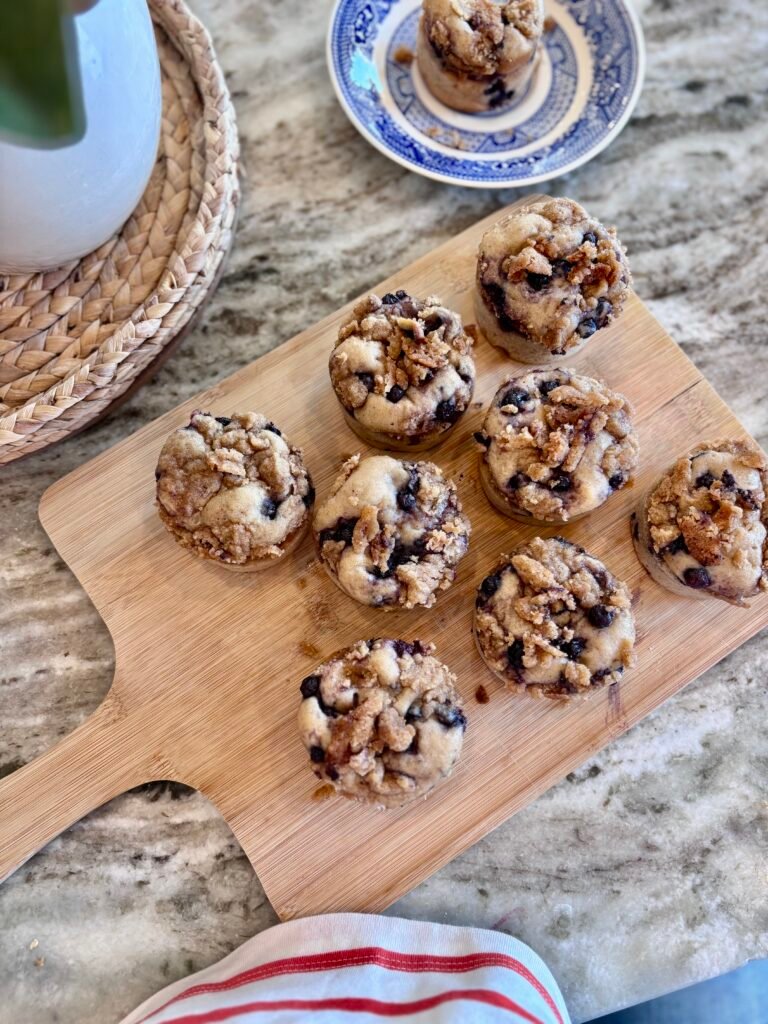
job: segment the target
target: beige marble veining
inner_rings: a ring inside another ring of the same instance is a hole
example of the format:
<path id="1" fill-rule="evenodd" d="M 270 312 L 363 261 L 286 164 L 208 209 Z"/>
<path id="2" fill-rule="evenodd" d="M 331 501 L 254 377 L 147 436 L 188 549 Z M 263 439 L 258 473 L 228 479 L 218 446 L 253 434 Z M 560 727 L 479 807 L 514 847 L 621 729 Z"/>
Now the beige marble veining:
<path id="1" fill-rule="evenodd" d="M 47 540 L 35 516 L 40 495 L 50 483 L 131 431 L 284 340 L 375 282 L 517 195 L 444 186 L 411 175 L 372 150 L 348 122 L 335 101 L 325 70 L 324 43 L 329 1 L 198 0 L 194 5 L 211 30 L 237 106 L 244 153 L 244 199 L 236 245 L 223 281 L 201 324 L 151 384 L 106 421 L 63 445 L 0 471 L 0 774 L 7 774 L 46 749 L 93 710 L 110 685 L 112 643 L 98 616 Z M 768 955 L 768 750 L 764 724 L 768 715 L 768 637 L 751 641 L 531 806 L 399 902 L 392 913 L 500 928 L 530 943 L 551 964 L 577 1021 Z M 648 42 L 648 76 L 637 111 L 619 140 L 590 164 L 547 188 L 577 198 L 604 221 L 617 223 L 630 252 L 638 292 L 764 446 L 768 445 L 768 372 L 764 288 L 768 254 L 767 8 L 751 1 L 648 0 L 638 5 Z M 214 808 L 183 786 L 157 784 L 119 798 L 75 826 L 0 887 L 0 1024 L 109 1024 L 159 987 L 220 957 L 275 919 L 255 876 Z"/>

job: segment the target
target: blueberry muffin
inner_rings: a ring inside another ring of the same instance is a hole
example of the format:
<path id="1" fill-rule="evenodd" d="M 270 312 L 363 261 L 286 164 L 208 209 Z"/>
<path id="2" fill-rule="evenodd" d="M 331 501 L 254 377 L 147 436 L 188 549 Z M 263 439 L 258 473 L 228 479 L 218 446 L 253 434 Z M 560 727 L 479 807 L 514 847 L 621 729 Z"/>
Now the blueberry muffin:
<path id="1" fill-rule="evenodd" d="M 275 425 L 259 413 L 246 413 L 221 416 L 195 411 L 186 427 L 174 431 L 163 444 L 155 472 L 158 513 L 166 528 L 183 547 L 201 557 L 236 571 L 253 571 L 272 565 L 298 544 L 307 528 L 315 493 L 300 450 L 290 445 Z"/>
<path id="2" fill-rule="evenodd" d="M 465 332 L 459 315 L 441 305 L 440 300 L 433 296 L 421 302 L 401 290 L 382 297 L 370 294 L 355 306 L 350 317 L 341 327 L 329 364 L 332 384 L 350 426 L 367 443 L 380 448 L 415 451 L 432 447 L 443 439 L 469 405 L 473 392 L 475 373 L 471 338 Z"/>
<path id="3" fill-rule="evenodd" d="M 546 363 L 577 352 L 595 332 L 610 324 L 621 312 L 632 281 L 624 250 L 613 228 L 606 228 L 571 199 L 544 199 L 514 211 L 493 225 L 481 240 L 477 266 L 476 315 L 480 329 L 491 343 L 506 350 L 514 359 L 528 363 Z"/>
<path id="4" fill-rule="evenodd" d="M 502 3 L 491 0 L 424 0 L 417 41 L 416 57 L 420 74 L 427 87 L 439 101 L 452 108 L 469 113 L 493 110 L 523 93 L 537 64 L 544 19 L 543 0 L 508 0 Z"/>
<path id="5" fill-rule="evenodd" d="M 429 793 L 438 782 L 450 775 L 462 749 L 466 720 L 453 673 L 433 655 L 433 645 L 401 640 L 375 639 L 362 641 L 330 658 L 302 681 L 298 721 L 300 736 L 309 754 L 312 769 L 321 780 L 331 783 L 339 794 L 381 807 L 397 807 Z"/>
<path id="6" fill-rule="evenodd" d="M 400 461 L 388 456 L 372 456 L 361 460 L 358 454 L 345 463 L 328 496 L 317 508 L 312 525 L 320 560 L 333 580 L 346 594 L 362 604 L 387 609 L 433 606 L 437 591 L 447 589 L 455 578 L 456 566 L 469 547 L 470 523 L 463 511 L 455 486 L 434 463 Z"/>
<path id="7" fill-rule="evenodd" d="M 535 538 L 517 549 L 510 557 L 506 556 L 482 582 L 477 592 L 474 629 L 478 650 L 489 669 L 511 690 L 537 697 L 565 700 L 586 695 L 619 679 L 632 663 L 635 629 L 629 590 L 607 570 L 604 564 L 577 546 L 557 536 L 550 539 Z"/>
<path id="8" fill-rule="evenodd" d="M 481 430 L 474 435 L 481 450 L 480 477 L 487 496 L 496 509 L 515 518 L 548 522 L 565 522 L 586 514 L 601 505 L 612 493 L 632 482 L 637 467 L 639 446 L 632 422 L 632 409 L 627 399 L 600 382 L 567 369 L 554 368 L 529 371 L 506 379 L 494 397 Z"/>
<path id="9" fill-rule="evenodd" d="M 638 557 L 653 579 L 672 592 L 683 596 L 720 599 L 736 605 L 743 605 L 747 599 L 768 588 L 768 500 L 768 464 L 762 451 L 750 440 L 721 440 L 699 444 L 678 460 L 647 494 L 632 518 L 632 534 Z"/>

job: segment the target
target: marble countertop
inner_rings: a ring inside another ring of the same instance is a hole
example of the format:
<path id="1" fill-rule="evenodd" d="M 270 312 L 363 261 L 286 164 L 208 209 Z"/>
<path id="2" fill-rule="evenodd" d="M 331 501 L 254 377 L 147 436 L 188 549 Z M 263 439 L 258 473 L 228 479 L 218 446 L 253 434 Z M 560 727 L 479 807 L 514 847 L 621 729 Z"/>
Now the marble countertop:
<path id="1" fill-rule="evenodd" d="M 37 523 L 37 504 L 46 486 L 138 427 L 253 359 L 482 216 L 517 197 L 518 193 L 464 190 L 412 176 L 371 149 L 348 122 L 334 99 L 325 68 L 324 37 L 330 1 L 198 0 L 193 5 L 211 29 L 234 96 L 243 143 L 244 197 L 236 245 L 223 281 L 202 322 L 150 385 L 106 421 L 65 444 L 0 470 L 0 776 L 40 754 L 95 709 L 112 681 L 113 650 L 106 628 Z M 766 899 L 766 746 L 768 635 L 748 643 L 521 813 L 396 904 L 393 914 L 503 929 L 533 945 L 552 968 L 578 1021 L 730 969 L 768 951 Z M 768 258 L 768 191 L 765 46 L 768 38 L 768 11 L 752 1 L 643 0 L 639 5 L 648 45 L 648 77 L 637 111 L 620 138 L 593 162 L 548 188 L 579 199 L 605 221 L 617 224 L 630 252 L 638 292 L 764 446 L 768 445 L 768 370 L 763 281 Z M 0 1022 L 108 1024 L 169 981 L 209 964 L 276 920 L 256 877 L 217 811 L 201 795 L 174 784 L 156 784 L 116 799 L 67 832 L 0 886 Z"/>

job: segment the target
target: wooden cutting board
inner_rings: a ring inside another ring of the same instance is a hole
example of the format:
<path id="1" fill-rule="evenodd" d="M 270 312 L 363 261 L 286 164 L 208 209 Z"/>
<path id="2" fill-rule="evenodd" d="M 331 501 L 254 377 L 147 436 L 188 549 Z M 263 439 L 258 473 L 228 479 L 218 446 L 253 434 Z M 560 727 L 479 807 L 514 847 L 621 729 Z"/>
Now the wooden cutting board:
<path id="1" fill-rule="evenodd" d="M 322 500 L 341 461 L 362 446 L 346 426 L 328 380 L 327 359 L 344 309 L 149 425 L 53 485 L 42 498 L 41 523 L 102 614 L 114 640 L 116 665 L 113 687 L 93 716 L 56 747 L 0 784 L 0 878 L 7 875 L 59 832 L 101 803 L 138 783 L 167 778 L 195 786 L 215 803 L 241 843 L 277 912 L 283 919 L 325 911 L 382 909 L 534 798 L 768 623 L 768 594 L 746 609 L 672 596 L 651 581 L 633 555 L 627 519 L 633 502 L 673 458 L 699 439 L 744 433 L 733 414 L 635 296 L 619 322 L 595 335 L 583 353 L 565 362 L 627 394 L 636 406 L 643 469 L 634 488 L 620 492 L 585 520 L 559 530 L 601 558 L 633 590 L 638 625 L 637 666 L 620 685 L 572 706 L 508 695 L 479 661 L 471 636 L 474 589 L 499 555 L 536 532 L 498 515 L 486 502 L 477 479 L 477 454 L 470 438 L 501 378 L 516 366 L 482 339 L 476 347 L 478 378 L 475 404 L 432 458 L 454 478 L 474 528 L 470 551 L 460 567 L 457 581 L 431 611 L 385 612 L 360 607 L 338 591 L 315 562 L 310 537 L 287 562 L 260 574 L 235 574 L 199 560 L 180 549 L 161 526 L 153 506 L 155 461 L 167 432 L 187 422 L 190 410 L 261 410 L 302 447 Z M 470 719 L 463 757 L 452 778 L 426 800 L 401 810 L 378 811 L 337 798 L 321 799 L 295 726 L 300 681 L 323 658 L 343 646 L 376 634 L 433 640 L 438 654 L 457 674 Z M 475 251 L 489 217 L 377 287 L 379 293 L 403 287 L 417 295 L 438 294 L 471 324 Z M 484 705 L 474 695 L 481 684 L 491 697 Z"/>

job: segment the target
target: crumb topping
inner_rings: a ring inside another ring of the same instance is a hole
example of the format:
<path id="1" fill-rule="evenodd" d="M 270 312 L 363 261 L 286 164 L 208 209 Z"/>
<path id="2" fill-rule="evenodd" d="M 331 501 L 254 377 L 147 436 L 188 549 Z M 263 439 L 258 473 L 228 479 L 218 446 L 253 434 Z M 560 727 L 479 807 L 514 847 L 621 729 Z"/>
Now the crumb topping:
<path id="1" fill-rule="evenodd" d="M 475 435 L 494 486 L 513 510 L 542 520 L 563 521 L 597 507 L 614 491 L 623 487 L 633 479 L 638 461 L 639 446 L 632 424 L 632 407 L 625 397 L 596 380 L 563 368 L 531 371 L 509 377 L 496 392 L 481 431 Z"/>
<path id="2" fill-rule="evenodd" d="M 475 376 L 471 337 L 464 330 L 460 315 L 442 306 L 438 297 L 430 296 L 424 301 L 412 298 L 403 290 L 380 297 L 372 293 L 357 304 L 348 320 L 341 326 L 329 365 L 333 387 L 343 407 L 362 425 L 375 431 L 411 437 L 449 428 L 466 409 L 471 399 Z"/>
<path id="3" fill-rule="evenodd" d="M 721 440 L 701 444 L 676 462 L 651 493 L 646 504 L 646 514 L 652 550 L 684 584 L 738 602 L 762 589 L 768 589 L 768 504 L 765 499 L 768 488 L 768 464 L 762 451 L 750 440 Z"/>
<path id="4" fill-rule="evenodd" d="M 632 666 L 635 631 L 629 589 L 608 571 L 604 564 L 577 546 L 561 538 L 535 538 L 504 558 L 478 588 L 476 601 L 475 630 L 481 653 L 492 669 L 504 679 L 510 689 L 519 689 L 536 696 L 567 698 L 618 681 L 626 668 Z"/>
<path id="5" fill-rule="evenodd" d="M 445 67 L 457 73 L 476 78 L 504 76 L 532 59 L 543 28 L 543 6 L 540 0 L 509 0 L 505 3 L 498 3 L 491 0 L 423 0 L 424 30 L 433 50 Z"/>
<path id="6" fill-rule="evenodd" d="M 373 456 L 363 459 L 357 454 L 345 463 L 327 499 L 317 507 L 313 526 L 320 558 L 341 589 L 360 603 L 376 606 L 432 607 L 438 590 L 448 589 L 455 576 L 455 568 L 467 549 L 471 526 L 463 511 L 455 486 L 434 463 L 401 461 L 387 456 Z"/>
<path id="7" fill-rule="evenodd" d="M 515 211 L 495 224 L 482 238 L 478 257 L 477 282 L 481 295 L 502 329 L 540 343 L 552 354 L 561 354 L 578 345 L 618 316 L 628 293 L 631 277 L 625 254 L 614 228 L 606 228 L 571 199 L 558 198 L 538 202 Z"/>
<path id="8" fill-rule="evenodd" d="M 377 639 L 362 641 L 332 657 L 301 682 L 300 733 L 318 777 L 333 784 L 337 791 L 347 796 L 387 806 L 396 806 L 429 792 L 439 780 L 449 774 L 460 754 L 466 725 L 462 702 L 455 688 L 456 677 L 433 654 L 434 646 L 417 641 Z"/>
<path id="9" fill-rule="evenodd" d="M 157 506 L 162 521 L 182 545 L 207 557 L 238 565 L 259 559 L 280 557 L 288 540 L 303 526 L 315 496 L 300 450 L 289 445 L 273 423 L 255 412 L 216 417 L 196 410 L 187 426 L 173 432 L 163 445 L 156 469 Z"/>

